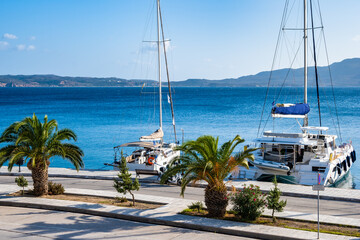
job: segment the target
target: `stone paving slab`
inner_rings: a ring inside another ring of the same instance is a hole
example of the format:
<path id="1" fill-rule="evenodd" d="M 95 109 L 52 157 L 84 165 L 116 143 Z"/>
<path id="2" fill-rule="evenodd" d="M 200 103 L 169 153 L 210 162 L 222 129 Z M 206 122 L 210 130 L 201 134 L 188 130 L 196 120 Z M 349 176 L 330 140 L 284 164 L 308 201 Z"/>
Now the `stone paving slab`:
<path id="1" fill-rule="evenodd" d="M 135 193 L 135 199 L 139 201 L 146 202 L 154 202 L 159 203 L 165 205 L 157 209 L 175 214 L 176 214 L 184 209 L 189 205 L 195 201 L 189 200 L 176 198 L 156 196 L 143 194 L 139 194 Z M 339 224 L 360 227 L 360 219 L 353 218 L 332 216 L 323 214 L 320 214 L 320 222 L 323 223 Z M 73 194 L 77 194 L 94 196 L 113 197 L 121 197 L 125 196 L 114 191 L 89 190 L 89 189 L 66 188 L 66 193 Z M 317 222 L 317 214 L 304 213 L 300 212 L 288 211 L 283 211 L 285 212 L 276 213 L 277 217 L 292 219 L 297 220 L 303 220 Z M 4 195 L 13 192 L 20 190 L 17 186 L 13 185 L 0 184 L 0 192 Z M 266 209 L 263 214 L 265 215 L 271 216 L 271 210 Z M 125 197 L 131 200 L 131 195 L 126 193 Z M 150 212 L 153 210 L 149 210 Z"/>
<path id="2" fill-rule="evenodd" d="M 181 201 L 177 201 L 156 209 L 146 210 L 131 209 L 127 208 L 98 204 L 50 199 L 41 198 L 17 197 L 3 197 L 0 198 L 0 205 L 23 207 L 28 207 L 55 210 L 74 212 L 101 216 L 117 218 L 149 223 L 200 230 L 249 237 L 267 239 L 315 239 L 318 233 L 281 228 L 252 224 L 235 222 L 213 219 L 188 216 L 176 214 L 172 209 L 178 209 L 179 205 L 170 206 Z M 349 237 L 327 234 L 320 234 L 320 239 L 353 239 Z"/>

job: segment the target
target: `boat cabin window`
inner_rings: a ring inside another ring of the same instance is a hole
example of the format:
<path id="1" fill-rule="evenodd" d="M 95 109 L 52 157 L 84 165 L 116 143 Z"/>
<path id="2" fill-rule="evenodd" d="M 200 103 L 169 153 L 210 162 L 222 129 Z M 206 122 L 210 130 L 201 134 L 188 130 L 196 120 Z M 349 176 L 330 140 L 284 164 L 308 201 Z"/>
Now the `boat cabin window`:
<path id="1" fill-rule="evenodd" d="M 262 144 L 262 152 L 264 160 L 274 161 L 278 162 L 282 162 L 293 161 L 294 157 L 294 145 L 278 144 Z"/>

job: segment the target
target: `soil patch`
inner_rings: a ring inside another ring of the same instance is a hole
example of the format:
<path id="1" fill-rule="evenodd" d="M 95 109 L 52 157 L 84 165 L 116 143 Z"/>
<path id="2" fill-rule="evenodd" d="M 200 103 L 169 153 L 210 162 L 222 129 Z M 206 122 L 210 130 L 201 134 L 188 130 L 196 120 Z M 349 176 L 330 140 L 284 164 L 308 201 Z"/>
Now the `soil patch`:
<path id="1" fill-rule="evenodd" d="M 135 201 L 135 206 L 132 206 L 132 201 L 125 201 L 124 203 L 124 198 L 115 198 L 96 196 L 85 195 L 67 194 L 62 194 L 60 195 L 47 195 L 41 196 L 41 198 L 54 199 L 62 200 L 77 201 L 90 203 L 101 204 L 117 206 L 122 207 L 127 207 L 139 209 L 154 209 L 163 206 L 163 204 L 152 203 L 148 203 Z M 22 197 L 20 196 L 29 197 L 37 197 L 33 195 L 31 191 L 25 191 L 24 195 L 21 194 L 21 190 L 17 192 L 7 195 L 9 196 L 13 196 Z"/>
<path id="2" fill-rule="evenodd" d="M 233 221 L 244 222 L 256 224 L 261 224 L 270 226 L 288 228 L 308 231 L 317 232 L 317 223 L 308 221 L 294 220 L 281 218 L 277 218 L 277 220 L 274 224 L 271 217 L 262 216 L 255 221 L 245 221 L 241 220 L 241 218 L 230 212 L 225 214 L 224 218 L 217 218 L 217 219 Z M 360 237 L 360 228 L 351 226 L 344 225 L 332 224 L 320 223 L 320 232 L 341 235 L 351 236 L 356 237 Z M 208 213 L 206 210 L 202 210 L 199 212 L 187 209 L 180 213 L 182 214 L 203 217 L 208 217 Z"/>

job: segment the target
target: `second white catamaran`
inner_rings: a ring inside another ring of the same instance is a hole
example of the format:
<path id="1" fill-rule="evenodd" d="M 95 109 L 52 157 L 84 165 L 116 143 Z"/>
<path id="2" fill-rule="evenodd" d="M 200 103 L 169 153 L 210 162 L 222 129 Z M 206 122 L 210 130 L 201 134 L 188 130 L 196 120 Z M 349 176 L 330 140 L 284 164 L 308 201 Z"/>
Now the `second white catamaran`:
<path id="1" fill-rule="evenodd" d="M 312 0 L 308 6 L 307 0 L 303 0 L 303 31 L 304 65 L 304 89 L 303 102 L 295 104 L 283 104 L 273 102 L 270 114 L 274 121 L 277 118 L 284 118 L 303 119 L 303 123 L 298 132 L 296 133 L 264 131 L 261 137 L 254 140 L 259 149 L 255 154 L 255 161 L 250 163 L 250 169 L 241 169 L 240 172 L 232 174 L 232 178 L 238 178 L 255 179 L 259 180 L 269 178 L 276 175 L 283 180 L 287 180 L 287 182 L 308 185 L 320 184 L 326 186 L 330 186 L 336 184 L 348 174 L 353 164 L 356 160 L 356 154 L 351 142 L 346 143 L 336 144 L 337 139 L 337 135 L 328 134 L 328 127 L 323 127 L 321 121 L 317 67 L 316 53 L 314 35 L 313 12 Z M 308 101 L 308 67 L 307 58 L 308 30 L 311 30 L 313 39 L 312 43 L 313 47 L 312 52 L 314 59 L 314 69 L 316 82 L 319 118 L 320 126 L 308 126 L 308 115 L 310 108 Z M 311 11 L 311 27 L 308 27 L 307 18 L 307 11 L 309 7 Z M 287 0 L 285 6 L 284 15 L 286 20 L 286 9 L 289 5 Z M 281 30 L 287 30 L 282 22 Z M 301 30 L 299 29 L 290 29 L 293 30 Z"/>

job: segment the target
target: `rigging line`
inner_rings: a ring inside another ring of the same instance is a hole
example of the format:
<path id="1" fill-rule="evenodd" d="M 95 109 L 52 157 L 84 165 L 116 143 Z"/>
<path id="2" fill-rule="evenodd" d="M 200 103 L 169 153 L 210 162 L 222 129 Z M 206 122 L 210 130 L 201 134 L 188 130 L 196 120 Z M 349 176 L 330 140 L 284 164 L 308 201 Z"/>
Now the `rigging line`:
<path id="1" fill-rule="evenodd" d="M 285 9 L 283 10 L 287 12 L 285 12 L 284 24 L 282 26 L 284 27 L 287 23 L 291 15 L 291 13 L 295 5 L 296 1 L 295 0 L 290 8 L 288 7 L 289 1 L 286 2 L 288 2 L 286 7 L 286 11 Z M 289 11 L 289 15 L 288 13 Z"/>
<path id="2" fill-rule="evenodd" d="M 286 40 L 288 40 L 289 43 L 288 44 L 291 45 L 289 40 L 287 39 L 285 34 L 284 35 L 284 39 L 285 45 L 287 49 L 288 54 L 289 62 L 291 61 L 290 51 L 288 46 Z M 294 86 L 295 87 L 296 87 L 295 80 L 296 80 L 295 75 L 295 71 L 291 71 L 292 78 Z M 286 94 L 285 93 L 286 98 L 283 100 L 286 101 L 288 95 Z M 298 44 L 301 45 L 302 41 L 301 39 Z M 295 55 L 296 53 L 295 51 L 291 54 L 297 56 Z M 293 49 L 294 49 L 294 47 L 290 48 Z M 295 47 L 295 42 L 294 45 Z"/>
<path id="3" fill-rule="evenodd" d="M 326 104 L 328 110 L 330 114 L 333 125 L 336 126 L 335 120 L 333 114 L 333 113 L 330 106 L 329 101 L 327 97 L 325 89 L 324 88 L 322 89 Z M 336 134 L 339 135 L 338 129 L 335 127 Z"/>
<path id="4" fill-rule="evenodd" d="M 293 52 L 290 56 L 290 50 L 294 49 L 292 48 L 287 45 L 291 45 L 290 41 L 287 42 L 287 40 L 288 40 L 286 35 L 284 31 L 284 44 L 286 48 L 288 57 L 288 61 L 291 62 L 291 57 L 293 54 Z M 288 96 L 291 94 L 284 94 L 285 98 L 283 98 L 283 102 L 286 102 L 288 98 Z M 293 81 L 295 80 L 294 71 L 291 71 L 292 75 L 291 73 Z"/>
<path id="5" fill-rule="evenodd" d="M 342 139 L 341 130 L 339 118 L 337 106 L 335 94 L 334 89 L 333 80 L 331 71 L 329 58 L 326 41 L 324 27 L 322 30 L 322 35 L 323 37 L 325 50 L 327 62 L 329 75 L 330 79 L 331 86 L 333 98 L 337 120 L 338 127 L 339 133 L 339 139 L 341 143 L 342 141 Z M 323 26 L 322 13 L 321 15 L 320 6 L 319 0 L 318 1 L 318 6 L 320 18 L 321 25 Z"/>
<path id="6" fill-rule="evenodd" d="M 275 100 L 276 102 L 279 98 L 283 88 L 284 88 L 284 87 L 286 80 L 287 79 L 289 74 L 292 69 L 292 67 L 295 61 L 301 46 L 300 44 L 296 52 L 293 60 L 289 67 L 285 77 L 281 86 L 279 92 L 276 97 L 275 99 L 277 100 Z"/>
<path id="7" fill-rule="evenodd" d="M 286 0 L 283 14 L 279 31 L 277 41 L 274 55 L 272 65 L 270 74 L 267 87 L 266 93 L 260 119 L 257 135 L 257 137 L 259 136 L 261 125 L 266 104 L 269 91 L 270 87 L 270 84 L 273 72 L 276 59 L 279 45 L 281 37 L 282 27 L 283 26 L 286 15 L 289 0 Z"/>
<path id="8" fill-rule="evenodd" d="M 171 107 L 172 119 L 172 123 L 174 131 L 175 143 L 177 142 L 176 130 L 175 121 L 174 110 L 172 96 L 171 90 L 170 79 L 169 75 L 167 58 L 165 42 L 164 35 L 163 24 L 161 11 L 160 4 L 159 2 L 159 12 L 161 27 L 162 36 L 163 44 L 164 57 L 165 62 L 166 70 L 168 85 L 169 95 Z"/>

